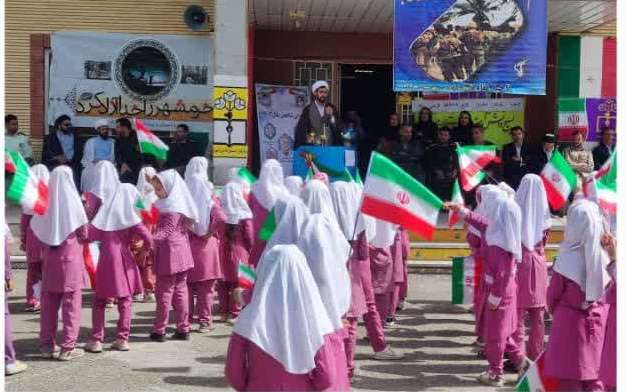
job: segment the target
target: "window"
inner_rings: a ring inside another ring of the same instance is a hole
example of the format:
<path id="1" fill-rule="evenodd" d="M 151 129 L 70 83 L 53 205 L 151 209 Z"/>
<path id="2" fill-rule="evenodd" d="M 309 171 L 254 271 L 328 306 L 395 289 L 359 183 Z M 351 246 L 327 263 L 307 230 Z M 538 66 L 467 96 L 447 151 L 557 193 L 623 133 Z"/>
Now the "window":
<path id="1" fill-rule="evenodd" d="M 310 87 L 316 80 L 324 80 L 328 82 L 329 86 L 333 86 L 332 79 L 332 63 L 310 62 L 295 62 L 294 84 L 298 86 L 305 86 Z"/>

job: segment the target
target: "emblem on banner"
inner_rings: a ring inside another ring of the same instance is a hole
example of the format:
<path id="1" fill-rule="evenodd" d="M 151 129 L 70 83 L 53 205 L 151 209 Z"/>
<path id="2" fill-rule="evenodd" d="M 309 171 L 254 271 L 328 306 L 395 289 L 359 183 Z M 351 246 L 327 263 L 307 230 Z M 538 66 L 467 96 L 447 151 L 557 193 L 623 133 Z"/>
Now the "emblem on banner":
<path id="1" fill-rule="evenodd" d="M 410 203 L 410 197 L 407 192 L 401 191 L 397 193 L 396 197 L 398 201 L 401 205 L 406 205 Z"/>

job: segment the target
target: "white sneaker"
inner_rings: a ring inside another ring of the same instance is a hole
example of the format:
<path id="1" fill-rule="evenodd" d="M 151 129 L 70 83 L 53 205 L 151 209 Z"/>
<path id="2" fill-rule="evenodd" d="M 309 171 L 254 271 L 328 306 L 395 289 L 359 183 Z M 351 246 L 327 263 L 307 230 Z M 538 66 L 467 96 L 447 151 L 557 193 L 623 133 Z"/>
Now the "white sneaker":
<path id="1" fill-rule="evenodd" d="M 487 371 L 482 373 L 476 379 L 482 384 L 487 386 L 491 386 L 500 388 L 504 386 L 504 381 L 502 377 L 500 376 L 494 376 L 492 375 Z"/>
<path id="2" fill-rule="evenodd" d="M 146 293 L 144 296 L 144 302 L 148 303 L 149 302 L 156 302 L 155 294 L 153 293 Z"/>
<path id="3" fill-rule="evenodd" d="M 55 345 L 55 346 L 52 351 L 48 351 L 44 350 L 41 351 L 41 357 L 45 359 L 58 359 L 59 355 L 61 350 L 60 347 Z"/>
<path id="4" fill-rule="evenodd" d="M 9 376 L 21 373 L 25 371 L 28 367 L 24 362 L 17 360 L 13 363 L 5 365 L 5 376 Z"/>
<path id="5" fill-rule="evenodd" d="M 66 351 L 61 351 L 61 352 L 58 359 L 60 361 L 70 361 L 80 357 L 84 356 L 84 351 L 80 349 L 72 349 L 74 350 Z"/>
<path id="6" fill-rule="evenodd" d="M 143 302 L 144 300 L 144 295 L 142 294 L 137 294 L 133 296 L 133 302 Z"/>
<path id="7" fill-rule="evenodd" d="M 102 343 L 99 341 L 89 341 L 85 346 L 85 351 L 92 353 L 101 353 L 103 350 Z"/>
<path id="8" fill-rule="evenodd" d="M 111 350 L 124 351 L 129 351 L 130 348 L 127 340 L 118 339 L 110 346 Z"/>
<path id="9" fill-rule="evenodd" d="M 399 360 L 404 358 L 404 354 L 395 352 L 391 347 L 390 345 L 387 345 L 385 349 L 379 352 L 377 352 L 373 355 L 373 359 L 376 360 L 386 361 L 389 360 Z"/>

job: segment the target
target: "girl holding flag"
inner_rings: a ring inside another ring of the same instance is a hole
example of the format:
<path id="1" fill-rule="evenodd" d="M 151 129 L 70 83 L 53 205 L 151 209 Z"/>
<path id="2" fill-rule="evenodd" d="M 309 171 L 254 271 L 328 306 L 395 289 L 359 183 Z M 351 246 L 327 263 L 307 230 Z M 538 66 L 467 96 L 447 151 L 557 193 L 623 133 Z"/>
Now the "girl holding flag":
<path id="1" fill-rule="evenodd" d="M 249 201 L 250 208 L 253 215 L 252 221 L 255 241 L 252 249 L 250 252 L 250 265 L 256 266 L 265 247 L 265 241 L 258 239 L 259 232 L 268 215 L 273 208 L 277 200 L 282 196 L 290 194 L 284 184 L 284 178 L 282 166 L 277 160 L 271 159 L 267 159 L 262 165 L 258 181 L 253 185 Z"/>
<path id="2" fill-rule="evenodd" d="M 136 238 L 140 239 L 143 245 L 141 252 L 148 252 L 152 247 L 152 241 L 150 232 L 142 223 L 135 207 L 140 195 L 136 188 L 130 184 L 121 184 L 107 203 L 101 207 L 89 226 L 89 241 L 99 241 L 101 252 L 96 274 L 98 283 L 96 287 L 92 311 L 92 330 L 91 339 L 86 346 L 86 351 L 94 353 L 102 353 L 105 330 L 105 307 L 107 298 L 116 298 L 119 315 L 116 340 L 111 346 L 112 350 L 129 351 L 128 343 L 132 314 L 132 296 L 143 292 L 140 274 L 131 251 L 131 242 Z"/>
<path id="3" fill-rule="evenodd" d="M 137 185 L 137 189 L 139 192 L 144 209 L 141 213 L 144 224 L 152 234 L 158 219 L 158 211 L 154 205 L 158 199 L 153 186 L 148 180 L 156 175 L 156 170 L 151 166 L 145 166 L 140 170 Z M 142 284 L 144 289 L 143 298 L 143 302 L 155 302 L 155 286 L 156 278 L 154 270 L 154 249 L 152 248 L 147 251 L 142 251 L 143 245 L 139 239 L 132 239 L 131 248 L 141 275 Z M 140 296 L 135 296 L 135 300 L 141 300 Z"/>
<path id="4" fill-rule="evenodd" d="M 62 361 L 68 361 L 83 355 L 82 351 L 75 348 L 79 332 L 82 296 L 84 266 L 81 242 L 86 242 L 88 220 L 73 179 L 73 171 L 67 166 L 59 166 L 52 171 L 48 186 L 49 192 L 48 207 L 44 215 L 34 215 L 29 223 L 35 239 L 43 249 L 43 264 L 42 279 L 40 348 L 43 357 L 48 359 L 57 358 Z M 59 348 L 55 342 L 60 308 L 62 312 L 63 328 L 63 337 Z"/>
<path id="5" fill-rule="evenodd" d="M 293 195 L 297 197 L 300 197 L 304 183 L 303 185 L 303 179 L 299 176 L 289 176 L 284 179 L 284 184 L 288 191 Z"/>
<path id="6" fill-rule="evenodd" d="M 604 301 L 605 291 L 611 280 L 607 267 L 610 261 L 606 251 L 602 249 L 601 240 L 605 230 L 601 213 L 597 205 L 588 200 L 577 198 L 568 209 L 565 231 L 565 239 L 561 244 L 553 270 L 547 294 L 547 306 L 553 317 L 552 330 L 545 354 L 544 375 L 558 380 L 559 390 L 566 391 L 602 391 L 602 384 L 598 379 L 605 334 L 605 328 L 609 307 Z"/>
<path id="7" fill-rule="evenodd" d="M 345 384 L 336 371 L 346 359 L 338 357 L 332 340 L 335 332 L 312 274 L 302 253 L 296 245 L 277 245 L 264 253 L 260 262 L 252 301 L 242 312 L 234 327 L 230 340 L 226 360 L 225 375 L 231 387 L 238 391 L 268 391 L 275 390 L 320 391 Z"/>
<path id="8" fill-rule="evenodd" d="M 26 312 L 40 312 L 40 303 L 33 286 L 41 281 L 42 255 L 43 250 L 39 245 L 40 243 L 33 238 L 33 233 L 30 227 L 30 222 L 35 212 L 28 208 L 22 206 L 22 213 L 20 223 L 20 229 L 21 239 L 20 244 L 21 250 L 25 251 L 27 264 L 26 297 L 27 303 Z M 33 175 L 47 186 L 50 174 L 47 167 L 42 164 L 36 164 L 30 168 Z"/>
<path id="9" fill-rule="evenodd" d="M 602 245 L 609 255 L 611 262 L 608 266 L 608 271 L 612 278 L 612 282 L 606 292 L 606 303 L 610 306 L 607 321 L 599 377 L 603 384 L 605 390 L 616 390 L 617 383 L 616 372 L 617 354 L 616 356 L 617 340 L 616 332 L 617 326 L 617 314 L 616 297 L 617 293 L 616 270 L 616 257 L 617 245 L 616 238 L 612 234 L 605 233 L 602 238 Z"/>
<path id="10" fill-rule="evenodd" d="M 486 218 L 455 203 L 446 203 L 446 208 L 450 210 L 460 212 L 467 223 L 479 227 L 483 235 L 485 246 L 482 252 L 484 256 L 484 279 L 487 296 L 484 317 L 484 328 L 485 352 L 489 366 L 488 370 L 478 377 L 478 381 L 485 385 L 503 387 L 503 360 L 505 352 L 519 373 L 523 372 L 529 363 L 524 354 L 511 337 L 517 326 L 516 319 L 517 311 L 515 271 L 516 265 L 522 258 L 521 233 L 521 210 L 514 200 L 501 193 L 490 206 L 493 212 Z"/>
<path id="11" fill-rule="evenodd" d="M 391 314 L 394 286 L 394 277 L 393 273 L 394 267 L 394 260 L 391 247 L 394 245 L 397 231 L 397 225 L 377 219 L 375 221 L 375 233 L 371 241 L 369 250 L 372 281 L 376 304 L 380 319 L 386 321 Z"/>
<path id="12" fill-rule="evenodd" d="M 238 286 L 239 278 L 238 273 L 240 264 L 249 265 L 249 250 L 253 248 L 255 241 L 252 218 L 253 214 L 245 200 L 243 194 L 241 184 L 230 181 L 224 188 L 222 193 L 221 202 L 226 218 L 225 233 L 221 244 L 222 252 L 220 257 L 222 264 L 223 280 L 218 287 L 218 292 L 223 321 L 233 323 L 239 314 L 240 307 L 235 298 L 234 294 Z"/>
<path id="13" fill-rule="evenodd" d="M 530 333 L 528 345 L 525 350 L 528 357 L 534 361 L 543 350 L 544 342 L 544 311 L 546 304 L 548 273 L 544 249 L 551 225 L 551 216 L 546 193 L 543 182 L 540 177 L 534 174 L 528 174 L 523 177 L 514 198 L 523 212 L 522 217 L 521 235 L 522 249 L 522 260 L 517 269 L 517 329 L 513 337 L 520 348 L 524 352 L 525 342 L 525 324 L 526 314 L 530 319 Z"/>
<path id="14" fill-rule="evenodd" d="M 165 332 L 168 322 L 170 308 L 173 306 L 176 312 L 177 330 L 172 337 L 179 340 L 189 340 L 189 313 L 187 277 L 189 270 L 193 268 L 193 259 L 188 234 L 190 225 L 199 221 L 199 215 L 194 201 L 185 183 L 176 170 L 170 169 L 157 174 L 151 178 L 151 182 L 159 199 L 155 203 L 160 213 L 153 237 L 155 253 L 156 289 L 156 297 L 157 303 L 156 314 L 150 337 L 152 341 L 165 342 Z"/>
<path id="15" fill-rule="evenodd" d="M 386 343 L 381 319 L 377 309 L 372 281 L 372 272 L 370 266 L 370 253 L 369 240 L 375 233 L 374 219 L 360 214 L 359 210 L 362 191 L 360 184 L 337 181 L 331 184 L 331 192 L 334 208 L 342 234 L 351 245 L 352 249 L 347 264 L 351 282 L 351 304 L 346 316 L 348 324 L 347 330 L 348 334 L 344 342 L 347 359 L 348 375 L 351 380 L 355 372 L 354 356 L 356 351 L 358 317 L 363 316 L 368 337 L 375 354 L 374 359 L 387 360 L 403 359 L 403 355 L 397 353 Z"/>
<path id="16" fill-rule="evenodd" d="M 223 274 L 220 262 L 220 242 L 223 238 L 226 218 L 220 205 L 214 202 L 213 188 L 206 175 L 201 171 L 193 173 L 187 172 L 185 180 L 190 192 L 193 196 L 199 213 L 199 221 L 190 228 L 189 238 L 194 264 L 188 278 L 189 294 L 189 307 L 190 321 L 193 322 L 194 310 L 197 309 L 199 322 L 199 332 L 206 333 L 213 329 L 212 320 L 212 309 L 215 286 L 218 281 L 222 279 Z M 194 294 L 197 294 L 197 303 L 194 305 Z"/>

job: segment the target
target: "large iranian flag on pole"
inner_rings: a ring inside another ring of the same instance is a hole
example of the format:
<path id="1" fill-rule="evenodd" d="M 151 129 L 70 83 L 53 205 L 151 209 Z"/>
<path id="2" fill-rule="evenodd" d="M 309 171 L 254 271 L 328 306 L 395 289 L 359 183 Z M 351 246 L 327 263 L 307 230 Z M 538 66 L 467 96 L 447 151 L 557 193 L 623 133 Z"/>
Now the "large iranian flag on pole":
<path id="1" fill-rule="evenodd" d="M 457 257 L 453 259 L 452 272 L 452 304 L 461 304 L 466 305 L 471 304 L 475 304 L 477 299 L 480 283 L 482 263 L 470 256 L 465 258 Z"/>
<path id="2" fill-rule="evenodd" d="M 574 191 L 577 183 L 575 172 L 573 170 L 559 151 L 554 151 L 551 160 L 545 166 L 541 173 L 541 177 L 544 183 L 548 197 L 549 202 L 551 207 L 556 210 L 561 209 L 564 205 L 572 191 Z"/>
<path id="3" fill-rule="evenodd" d="M 442 201 L 425 186 L 404 171 L 389 159 L 379 153 L 373 152 L 371 158 L 369 168 L 364 187 L 361 211 L 366 214 L 379 219 L 400 225 L 428 239 L 432 239 L 436 227 L 439 212 L 443 205 Z"/>
<path id="4" fill-rule="evenodd" d="M 558 379 L 552 378 L 545 375 L 544 372 L 545 352 L 542 352 L 535 362 L 531 363 L 528 369 L 521 378 L 516 386 L 516 392 L 551 392 L 560 390 Z"/>
<path id="5" fill-rule="evenodd" d="M 143 153 L 155 156 L 157 159 L 165 161 L 167 158 L 169 147 L 159 138 L 139 119 L 134 119 L 140 150 Z"/>
<path id="6" fill-rule="evenodd" d="M 588 125 L 585 101 L 585 99 L 573 98 L 558 99 L 558 140 L 572 141 L 574 132 L 582 132 L 585 136 L 585 140 L 588 130 Z"/>
<path id="7" fill-rule="evenodd" d="M 47 209 L 48 203 L 48 189 L 47 185 L 36 177 L 30 169 L 28 165 L 19 152 L 9 150 L 5 150 L 5 159 L 9 158 L 13 166 L 13 177 L 6 191 L 7 198 L 23 207 L 33 211 L 39 215 L 43 215 Z"/>
<path id="8" fill-rule="evenodd" d="M 459 176 L 463 190 L 467 192 L 470 191 L 479 184 L 484 178 L 486 174 L 482 171 L 486 166 L 492 162 L 498 162 L 496 146 L 484 145 L 461 146 L 457 144 L 457 151 L 460 169 Z"/>

